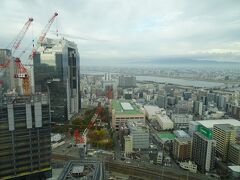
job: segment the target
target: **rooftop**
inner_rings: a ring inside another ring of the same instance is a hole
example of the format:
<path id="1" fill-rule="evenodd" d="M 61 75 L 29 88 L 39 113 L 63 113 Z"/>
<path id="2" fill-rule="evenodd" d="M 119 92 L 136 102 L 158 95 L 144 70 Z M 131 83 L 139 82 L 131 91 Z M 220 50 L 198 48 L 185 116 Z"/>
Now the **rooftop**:
<path id="1" fill-rule="evenodd" d="M 114 109 L 117 115 L 135 115 L 139 114 L 143 115 L 143 114 L 139 109 L 136 104 L 130 101 L 122 100 L 112 100 L 112 109 Z"/>
<path id="2" fill-rule="evenodd" d="M 220 119 L 216 120 L 207 120 L 195 121 L 202 125 L 206 127 L 207 128 L 213 128 L 214 125 L 219 124 L 229 124 L 235 126 L 239 126 L 240 128 L 240 121 L 239 121 L 235 119 Z"/>
<path id="3" fill-rule="evenodd" d="M 189 134 L 188 135 L 185 131 L 181 130 L 176 130 L 172 132 L 178 137 L 190 137 Z"/>
<path id="4" fill-rule="evenodd" d="M 145 125 L 133 122 L 128 122 L 128 126 L 131 132 L 134 132 L 132 131 L 136 132 L 136 131 L 144 133 L 145 132 L 147 132 L 148 134 L 149 131 L 147 127 Z"/>
<path id="5" fill-rule="evenodd" d="M 165 114 L 156 114 L 158 120 L 160 120 L 165 123 L 173 123 L 173 121 Z"/>
<path id="6" fill-rule="evenodd" d="M 182 144 L 188 144 L 189 141 L 191 141 L 191 138 L 181 137 L 180 138 L 176 138 L 177 141 Z"/>
<path id="7" fill-rule="evenodd" d="M 162 110 L 157 106 L 150 105 L 146 105 L 144 106 L 145 112 L 146 110 L 149 114 L 154 115 L 160 112 Z"/>
<path id="8" fill-rule="evenodd" d="M 220 129 L 224 131 L 228 131 L 228 132 L 233 130 L 236 128 L 232 125 L 228 124 L 215 124 L 214 127 L 218 127 Z"/>
<path id="9" fill-rule="evenodd" d="M 212 141 L 216 141 L 212 139 L 211 136 L 207 136 L 200 132 L 196 131 L 195 134 L 203 138 L 204 140 L 209 141 L 209 140 Z"/>
<path id="10" fill-rule="evenodd" d="M 176 135 L 170 132 L 166 132 L 162 133 L 158 133 L 158 137 L 162 139 L 172 139 L 176 138 Z"/>

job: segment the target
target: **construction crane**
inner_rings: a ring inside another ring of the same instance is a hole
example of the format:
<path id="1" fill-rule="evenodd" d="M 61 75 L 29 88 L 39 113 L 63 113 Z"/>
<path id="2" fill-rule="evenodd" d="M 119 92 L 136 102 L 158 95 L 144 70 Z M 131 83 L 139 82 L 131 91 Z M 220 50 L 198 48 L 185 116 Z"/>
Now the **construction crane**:
<path id="1" fill-rule="evenodd" d="M 29 87 L 29 76 L 27 70 L 22 64 L 19 56 L 15 59 L 16 71 L 14 75 L 14 78 L 22 79 L 23 94 L 25 95 L 29 95 L 30 94 Z M 20 32 L 15 41 L 13 44 L 14 52 L 19 46 L 22 40 L 30 26 L 33 20 L 33 18 L 29 18 L 29 21 L 28 21 Z"/>
<path id="2" fill-rule="evenodd" d="M 22 41 L 22 40 L 24 37 L 32 22 L 33 22 L 33 18 L 29 18 L 27 22 L 26 22 L 21 30 L 18 34 L 16 38 L 10 43 L 12 55 L 13 56 L 15 52 L 19 47 Z M 0 68 L 5 68 L 9 66 L 11 60 L 10 59 L 6 59 L 5 63 L 4 61 L 3 64 L 0 64 Z"/>
<path id="3" fill-rule="evenodd" d="M 20 74 L 15 74 L 16 76 L 16 78 L 21 78 L 22 80 L 23 94 L 25 95 L 29 95 L 30 93 L 30 77 L 28 73 L 26 68 L 23 65 L 20 60 L 21 59 L 16 59 L 16 61 L 15 61 L 18 68 L 18 73 Z M 29 56 L 29 60 L 32 60 L 34 55 L 35 55 L 38 49 L 43 42 L 51 26 L 55 19 L 58 14 L 56 11 L 52 17 L 51 17 L 46 25 L 41 32 L 41 33 L 37 41 L 36 48 L 33 48 L 32 52 Z M 28 64 L 31 66 L 32 63 L 29 62 Z"/>
<path id="4" fill-rule="evenodd" d="M 11 49 L 12 55 L 13 57 L 16 51 L 19 47 L 25 35 L 33 21 L 33 18 L 29 18 L 27 22 L 26 22 L 21 30 L 18 34 L 16 38 L 9 44 L 12 44 Z M 23 90 L 25 86 L 26 88 L 26 78 L 28 78 L 28 75 L 24 77 L 24 78 L 22 76 L 22 72 L 24 71 L 26 75 L 27 73 L 27 72 L 23 65 L 22 66 L 20 58 L 16 58 L 15 62 L 16 64 L 17 69 L 15 74 L 14 75 L 15 78 L 22 78 L 24 79 L 23 82 Z M 7 68 L 9 65 L 11 61 L 10 57 L 9 59 L 8 57 L 3 64 L 0 64 L 0 68 Z M 24 91 L 25 95 L 28 95 L 29 93 L 28 91 Z M 18 74 L 18 70 L 20 73 L 21 74 Z"/>
<path id="5" fill-rule="evenodd" d="M 34 55 L 35 55 L 38 49 L 43 43 L 43 41 L 44 41 L 47 34 L 51 26 L 55 19 L 58 15 L 58 14 L 56 11 L 53 16 L 50 18 L 48 22 L 45 26 L 41 32 L 41 33 L 37 41 L 36 47 L 34 48 L 32 52 L 29 56 L 29 59 L 32 60 Z"/>
<path id="6" fill-rule="evenodd" d="M 21 62 L 20 58 L 16 58 L 15 63 L 17 68 L 16 69 L 16 73 L 14 74 L 14 78 L 17 78 L 22 79 L 23 94 L 25 95 L 29 95 L 30 93 L 30 87 L 29 89 L 30 85 L 29 82 L 30 82 L 29 78 L 30 78 L 26 68 L 25 68 Z"/>
<path id="7" fill-rule="evenodd" d="M 84 158 L 84 155 L 86 152 L 87 136 L 90 129 L 92 128 L 96 121 L 99 115 L 102 111 L 103 109 L 101 105 L 101 103 L 99 103 L 95 113 L 91 119 L 87 127 L 83 132 L 82 135 L 79 136 L 79 135 L 78 129 L 75 129 L 74 133 L 75 139 L 75 143 L 82 151 L 81 153 L 80 151 L 80 156 L 83 156 Z"/>

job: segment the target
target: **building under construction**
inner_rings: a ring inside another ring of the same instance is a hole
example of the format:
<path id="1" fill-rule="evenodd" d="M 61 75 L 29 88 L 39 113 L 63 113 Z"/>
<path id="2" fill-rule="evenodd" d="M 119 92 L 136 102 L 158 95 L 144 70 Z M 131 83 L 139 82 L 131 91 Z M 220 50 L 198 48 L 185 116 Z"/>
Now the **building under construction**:
<path id="1" fill-rule="evenodd" d="M 19 96 L 11 94 L 12 95 L 5 95 L 0 97 L 0 123 L 1 121 L 0 130 L 0 179 L 12 179 L 16 178 L 21 179 L 45 179 L 51 176 L 52 171 L 51 168 L 51 160 L 50 125 L 48 98 L 44 95 L 32 96 Z"/>

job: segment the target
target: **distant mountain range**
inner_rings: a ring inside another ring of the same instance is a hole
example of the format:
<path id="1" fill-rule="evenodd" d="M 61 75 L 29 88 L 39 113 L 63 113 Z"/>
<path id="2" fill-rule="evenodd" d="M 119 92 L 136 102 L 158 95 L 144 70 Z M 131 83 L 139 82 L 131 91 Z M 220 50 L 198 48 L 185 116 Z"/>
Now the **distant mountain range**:
<path id="1" fill-rule="evenodd" d="M 148 64 L 165 65 L 181 65 L 185 64 L 192 65 L 221 65 L 223 64 L 240 65 L 240 62 L 236 62 L 228 61 L 230 62 L 224 61 L 206 60 L 200 60 L 184 58 L 163 58 L 159 59 L 147 60 L 137 61 L 133 61 L 130 63 L 136 64 L 134 63 L 143 64 Z"/>

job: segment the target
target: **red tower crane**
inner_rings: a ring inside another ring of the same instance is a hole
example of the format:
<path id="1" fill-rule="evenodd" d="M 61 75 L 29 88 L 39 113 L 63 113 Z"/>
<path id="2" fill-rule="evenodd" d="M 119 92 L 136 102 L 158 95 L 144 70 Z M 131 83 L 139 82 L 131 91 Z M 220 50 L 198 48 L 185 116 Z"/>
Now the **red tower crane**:
<path id="1" fill-rule="evenodd" d="M 29 95 L 30 93 L 30 77 L 26 69 L 22 64 L 20 60 L 21 59 L 16 59 L 16 61 L 15 61 L 18 68 L 18 72 L 15 75 L 16 78 L 20 78 L 22 79 L 22 83 L 23 91 L 24 95 Z M 34 55 L 35 55 L 37 50 L 43 42 L 51 26 L 55 19 L 58 14 L 56 11 L 53 16 L 50 19 L 47 24 L 42 31 L 38 39 L 37 43 L 36 48 L 32 50 L 32 52 L 29 56 L 29 58 L 31 61 Z M 30 66 L 30 63 L 29 64 Z"/>
<path id="2" fill-rule="evenodd" d="M 103 108 L 100 103 L 99 104 L 95 112 L 95 113 L 88 124 L 87 128 L 84 131 L 80 136 L 79 138 L 79 134 L 78 129 L 75 129 L 74 133 L 75 139 L 75 144 L 80 144 L 82 146 L 86 146 L 87 140 L 87 135 L 90 129 L 92 128 L 96 121 L 100 113 L 101 114 L 103 110 Z"/>
<path id="3" fill-rule="evenodd" d="M 12 44 L 11 46 L 12 56 L 14 56 L 15 51 L 18 49 L 26 33 L 33 21 L 33 18 L 29 18 L 27 22 L 26 22 L 21 30 L 11 44 Z M 21 71 L 22 72 L 27 70 L 22 66 L 21 62 L 19 58 L 16 58 L 15 63 L 16 63 L 17 71 Z M 0 64 L 0 68 L 7 68 L 9 65 L 11 61 L 11 59 L 9 58 L 5 59 L 4 58 L 3 64 Z M 23 79 L 23 84 L 27 84 L 26 83 Z M 16 75 L 17 74 L 14 74 L 14 78 Z M 24 93 L 27 94 L 29 93 Z M 22 69 L 24 68 L 24 70 Z"/>
<path id="4" fill-rule="evenodd" d="M 16 38 L 10 43 L 11 47 L 12 55 L 13 56 L 16 50 L 17 50 L 21 43 L 23 38 L 24 38 L 25 35 L 30 26 L 33 21 L 33 18 L 29 18 L 27 22 L 26 22 L 21 30 L 18 34 Z M 5 62 L 4 61 L 1 65 L 0 63 L 0 68 L 5 68 L 9 66 L 11 60 L 10 59 L 6 59 Z"/>
<path id="5" fill-rule="evenodd" d="M 41 32 L 41 33 L 37 41 L 36 47 L 34 48 L 32 52 L 29 56 L 29 59 L 32 60 L 34 55 L 35 55 L 38 49 L 42 44 L 45 39 L 46 36 L 51 26 L 55 19 L 58 15 L 58 14 L 56 11 L 53 16 L 50 18 L 48 22 L 45 26 Z"/>

